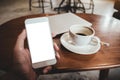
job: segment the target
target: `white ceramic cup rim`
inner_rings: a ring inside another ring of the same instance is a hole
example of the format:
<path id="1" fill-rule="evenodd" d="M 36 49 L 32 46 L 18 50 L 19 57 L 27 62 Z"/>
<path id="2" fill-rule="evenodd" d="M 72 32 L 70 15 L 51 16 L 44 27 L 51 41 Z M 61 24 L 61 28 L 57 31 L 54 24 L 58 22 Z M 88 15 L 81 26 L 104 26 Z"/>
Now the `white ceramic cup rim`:
<path id="1" fill-rule="evenodd" d="M 78 29 L 82 28 L 86 28 L 92 31 L 90 32 L 92 33 L 86 34 L 86 36 L 90 36 L 95 35 L 95 30 L 91 27 L 84 26 L 76 25 L 72 25 L 69 30 L 69 32 L 73 34 L 75 37 L 77 35 L 76 32 L 73 31 L 73 29 L 78 28 Z M 77 27 L 80 26 L 79 28 Z M 78 35 L 81 36 L 83 35 Z"/>

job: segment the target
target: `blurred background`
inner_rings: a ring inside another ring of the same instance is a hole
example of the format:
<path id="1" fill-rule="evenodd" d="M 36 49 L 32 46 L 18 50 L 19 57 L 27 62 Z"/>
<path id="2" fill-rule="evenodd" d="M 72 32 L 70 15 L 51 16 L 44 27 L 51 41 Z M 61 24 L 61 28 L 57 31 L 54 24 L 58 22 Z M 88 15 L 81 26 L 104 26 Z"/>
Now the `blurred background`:
<path id="1" fill-rule="evenodd" d="M 31 12 L 29 9 L 29 0 L 0 0 L 0 25 L 12 19 L 27 15 L 36 14 L 42 14 L 42 9 L 40 8 L 33 8 L 33 6 Z M 41 79 L 39 80 L 59 80 L 61 76 L 62 79 L 60 80 L 98 80 L 99 71 L 95 70 L 93 71 L 88 71 L 72 73 L 55 74 L 51 75 L 43 75 L 45 76 L 41 75 L 40 77 Z M 94 10 L 93 14 L 103 15 L 104 16 L 110 18 L 114 18 L 112 14 L 118 10 L 114 8 L 114 6 L 115 0 L 93 0 L 94 2 Z M 49 3 L 48 3 L 44 4 L 48 7 L 45 7 L 45 13 L 57 13 L 57 11 L 54 11 L 54 8 L 59 6 L 58 5 L 60 4 L 61 0 L 52 0 L 53 7 L 51 10 Z M 120 75 L 119 77 L 120 72 L 120 68 L 114 68 L 116 69 L 111 69 L 110 72 L 109 76 L 109 80 L 120 80 Z M 89 3 L 90 0 L 81 0 L 85 5 L 85 7 L 87 7 Z M 86 13 L 91 14 L 91 10 L 87 10 Z M 32 4 L 34 5 L 38 5 L 35 0 L 34 1 L 36 2 Z M 80 11 L 76 12 L 79 13 L 83 13 Z M 80 78 L 77 79 L 73 79 L 77 77 L 78 77 Z M 49 0 L 45 0 L 47 1 L 49 2 Z M 3 73 L 1 70 L 0 72 Z M 63 13 L 65 12 L 60 12 Z M 118 26 L 120 25 L 115 25 Z"/>

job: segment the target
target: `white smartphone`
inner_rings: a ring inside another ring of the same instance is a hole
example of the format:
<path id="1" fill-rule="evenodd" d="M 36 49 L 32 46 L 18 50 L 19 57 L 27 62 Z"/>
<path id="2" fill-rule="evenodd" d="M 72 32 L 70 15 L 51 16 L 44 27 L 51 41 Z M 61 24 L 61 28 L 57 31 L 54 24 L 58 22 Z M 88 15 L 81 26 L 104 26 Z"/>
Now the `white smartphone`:
<path id="1" fill-rule="evenodd" d="M 25 21 L 25 25 L 27 34 L 28 44 L 31 56 L 32 62 L 33 69 L 34 68 L 39 68 L 44 67 L 50 65 L 52 65 L 56 63 L 55 52 L 53 45 L 53 42 L 51 33 L 49 23 L 49 21 L 47 17 L 38 17 L 40 18 L 36 18 L 26 19 Z"/>

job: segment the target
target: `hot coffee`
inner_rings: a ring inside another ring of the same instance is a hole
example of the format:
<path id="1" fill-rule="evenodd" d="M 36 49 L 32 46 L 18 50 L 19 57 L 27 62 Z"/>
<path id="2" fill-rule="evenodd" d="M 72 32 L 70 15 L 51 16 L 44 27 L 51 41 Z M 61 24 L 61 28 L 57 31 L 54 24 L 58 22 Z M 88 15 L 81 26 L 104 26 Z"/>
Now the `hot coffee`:
<path id="1" fill-rule="evenodd" d="M 76 33 L 77 35 L 86 36 L 88 36 L 86 34 L 82 33 Z"/>

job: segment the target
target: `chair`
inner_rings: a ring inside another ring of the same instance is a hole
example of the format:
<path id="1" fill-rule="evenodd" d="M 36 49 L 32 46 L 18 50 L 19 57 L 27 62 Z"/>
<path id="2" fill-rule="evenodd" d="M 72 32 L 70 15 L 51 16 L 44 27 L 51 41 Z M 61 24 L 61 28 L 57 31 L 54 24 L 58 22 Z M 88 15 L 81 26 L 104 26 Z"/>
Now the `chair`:
<path id="1" fill-rule="evenodd" d="M 94 1 L 93 0 L 89 0 L 89 2 L 88 3 L 82 2 L 85 0 L 80 1 L 84 4 L 85 9 L 86 10 L 84 11 L 91 10 L 92 15 L 94 12 Z M 88 5 L 88 7 L 85 6 Z"/>
<path id="2" fill-rule="evenodd" d="M 115 18 L 120 20 L 120 0 L 116 0 L 114 5 L 114 9 L 118 10 L 113 13 L 113 17 L 115 17 Z"/>
<path id="3" fill-rule="evenodd" d="M 36 1 L 29 0 L 29 10 L 31 11 L 33 6 L 33 8 L 42 8 L 42 12 L 45 13 L 45 12 L 44 8 L 47 6 L 44 6 L 45 1 L 46 3 L 50 3 L 51 9 L 53 8 L 52 1 L 52 0 L 49 1 L 51 2 L 48 2 L 44 0 L 37 0 L 38 6 L 34 6 L 32 5 L 34 1 L 35 2 Z"/>
<path id="4" fill-rule="evenodd" d="M 93 10 L 91 12 L 93 15 L 94 9 L 94 4 L 93 0 L 89 0 L 90 2 L 86 4 L 89 4 L 89 6 L 87 9 L 84 2 L 82 1 L 84 0 L 67 0 L 68 1 L 66 2 L 66 0 L 63 0 L 62 0 L 58 7 L 53 10 L 57 10 L 59 14 L 61 9 L 62 10 L 63 10 L 67 12 L 72 11 L 70 12 L 76 13 L 77 10 L 79 10 L 83 12 L 84 13 L 86 13 L 86 10 L 91 10 L 89 9 Z M 65 6 L 63 6 L 61 5 L 65 2 L 67 3 Z"/>
<path id="5" fill-rule="evenodd" d="M 62 10 L 63 10 L 67 12 L 72 11 L 70 12 L 76 13 L 76 10 L 79 9 L 83 11 L 85 14 L 85 9 L 83 3 L 82 4 L 81 0 L 77 0 L 79 1 L 77 2 L 74 0 L 73 1 L 72 3 L 72 0 L 67 0 L 67 3 L 66 0 L 62 0 L 58 7 L 53 10 L 57 10 L 59 14 L 61 9 Z M 64 6 L 61 5 L 65 2 L 66 2 L 66 5 Z M 82 5 L 78 7 L 77 5 L 78 4 Z M 76 3 L 77 3 L 77 4 L 76 4 Z"/>

